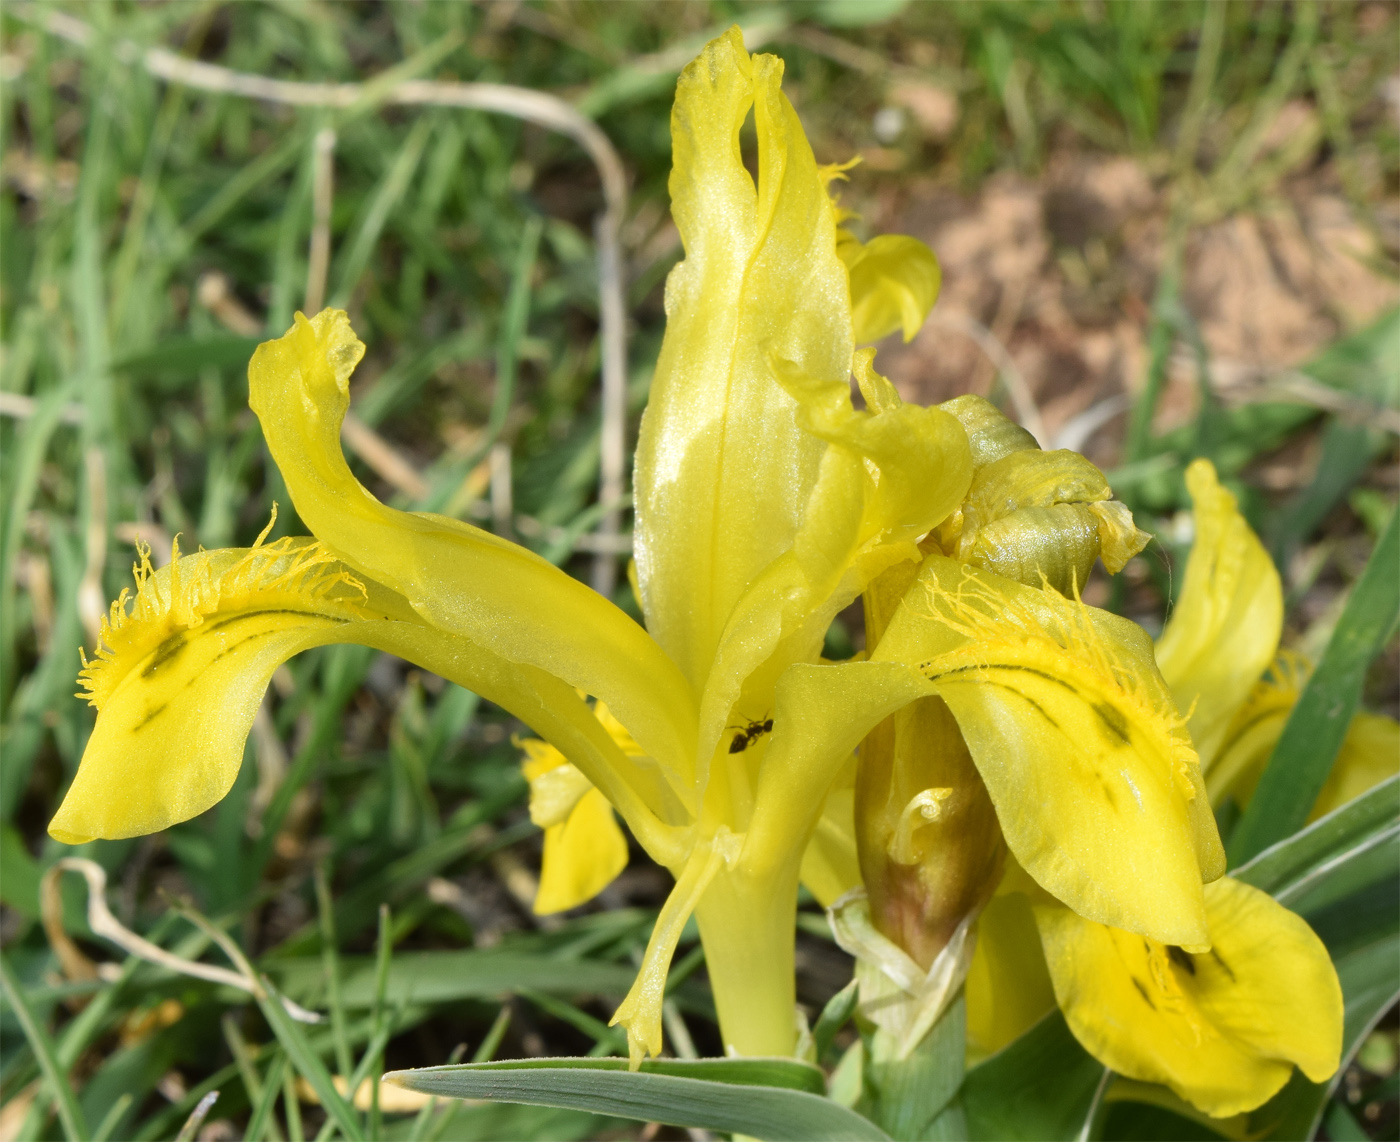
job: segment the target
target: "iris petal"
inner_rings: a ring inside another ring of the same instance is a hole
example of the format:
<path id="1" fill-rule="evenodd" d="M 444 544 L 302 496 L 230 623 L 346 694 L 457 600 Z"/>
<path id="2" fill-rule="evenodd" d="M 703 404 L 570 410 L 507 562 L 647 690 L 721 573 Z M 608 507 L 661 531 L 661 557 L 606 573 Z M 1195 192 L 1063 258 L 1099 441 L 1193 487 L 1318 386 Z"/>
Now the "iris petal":
<path id="1" fill-rule="evenodd" d="M 574 689 L 537 667 L 511 662 L 489 650 L 424 623 L 403 598 L 374 581 L 357 577 L 318 542 L 288 539 L 249 549 L 227 549 L 181 557 L 157 572 L 143 559 L 134 606 L 128 615 L 126 594 L 116 603 L 103 640 L 106 648 L 83 674 L 99 717 L 73 782 L 49 828 L 54 837 L 67 843 L 145 834 L 195 816 L 224 797 L 237 775 L 254 715 L 276 666 L 306 648 L 338 642 L 360 643 L 403 657 L 512 711 L 570 758 L 628 819 L 642 844 L 661 862 L 679 860 L 674 833 L 636 790 L 647 790 L 673 814 L 684 814 L 677 801 L 665 802 L 658 775 L 624 753 Z"/>
<path id="2" fill-rule="evenodd" d="M 1224 872 L 1224 857 L 1193 749 L 1151 657 L 1146 635 L 1132 623 L 1051 592 L 1030 588 L 931 554 L 872 656 L 872 663 L 901 661 L 917 667 L 952 710 L 991 797 L 1010 851 L 1037 882 L 1083 915 L 1170 942 L 1197 947 L 1206 941 L 1201 885 Z"/>
<path id="3" fill-rule="evenodd" d="M 1163 1083 L 1198 1108 L 1219 1118 L 1255 1109 L 1284 1086 L 1295 1064 L 1315 1083 L 1331 1078 L 1339 1063 L 1343 1024 L 1342 990 L 1325 947 L 1305 922 L 1258 890 L 1226 877 L 1206 887 L 1211 946 L 1207 953 L 1196 954 L 1085 920 L 1056 903 L 1036 903 L 1035 911 L 1058 1001 L 1074 1034 L 1096 1058 L 1126 1077 Z"/>
<path id="4" fill-rule="evenodd" d="M 1282 627 L 1282 594 L 1279 576 L 1265 550 L 1238 510 L 1234 495 L 1220 485 L 1211 462 L 1199 458 L 1188 467 L 1186 478 L 1194 507 L 1195 535 L 1180 594 L 1156 648 L 1157 661 L 1182 711 L 1189 711 L 1189 729 L 1209 775 L 1231 721 L 1275 656 Z"/>
<path id="5" fill-rule="evenodd" d="M 781 91 L 782 62 L 771 55 L 748 56 L 737 28 L 710 42 L 680 76 L 672 118 L 672 211 L 685 248 L 685 259 L 671 272 L 666 291 L 667 327 L 638 441 L 636 469 L 636 551 L 638 578 L 648 629 L 681 666 L 698 695 L 703 688 L 722 634 L 739 598 L 766 566 L 792 547 L 825 447 L 796 425 L 793 399 L 774 381 L 769 355 L 792 361 L 808 376 L 840 382 L 848 375 L 853 345 L 846 269 L 836 255 L 834 210 L 795 111 Z M 758 185 L 743 166 L 738 133 L 751 107 L 758 140 Z"/>
<path id="6" fill-rule="evenodd" d="M 455 520 L 429 514 L 397 511 L 380 503 L 353 477 L 340 449 L 339 429 L 348 405 L 349 375 L 364 352 L 343 311 L 326 310 L 310 321 L 298 313 L 295 326 L 282 338 L 260 345 L 249 366 L 250 400 L 300 515 L 322 542 L 355 570 L 398 591 L 425 621 L 510 661 L 535 666 L 607 702 L 643 744 L 683 803 L 693 797 L 694 714 L 687 686 L 675 666 L 638 625 L 608 601 L 530 551 Z M 668 810 L 657 802 L 652 809 L 664 815 Z"/>
<path id="7" fill-rule="evenodd" d="M 872 343 L 899 329 L 906 344 L 919 331 L 936 301 L 941 285 L 941 269 L 935 255 L 924 243 L 906 235 L 879 235 L 867 243 L 845 242 L 839 248 L 849 269 L 854 333 L 856 343 Z"/>

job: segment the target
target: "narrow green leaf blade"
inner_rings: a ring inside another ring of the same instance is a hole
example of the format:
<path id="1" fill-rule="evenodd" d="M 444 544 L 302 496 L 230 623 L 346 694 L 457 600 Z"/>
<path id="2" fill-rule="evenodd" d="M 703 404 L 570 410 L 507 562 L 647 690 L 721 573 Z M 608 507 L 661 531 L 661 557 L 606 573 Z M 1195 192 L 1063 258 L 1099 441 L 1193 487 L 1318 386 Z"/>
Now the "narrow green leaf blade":
<path id="1" fill-rule="evenodd" d="M 276 994 L 258 998 L 258 1004 L 286 1054 L 314 1089 L 328 1115 L 333 1119 L 343 1135 L 354 1142 L 363 1142 L 365 1135 L 358 1116 L 336 1089 L 329 1073 L 297 1023 L 288 1016 Z"/>
<path id="2" fill-rule="evenodd" d="M 443 952 L 409 952 L 395 955 L 389 969 L 384 996 L 389 1007 L 404 1003 L 434 1004 L 472 998 L 491 998 L 517 990 L 533 990 L 552 995 L 626 995 L 637 972 L 633 966 L 585 959 L 567 959 L 540 953 L 490 949 Z M 283 991 L 298 1002 L 317 1004 L 324 994 L 325 984 L 320 955 L 291 958 L 269 965 Z M 342 962 L 343 977 L 341 999 L 348 1009 L 372 1008 L 376 991 L 376 965 L 371 957 L 345 957 Z"/>
<path id="3" fill-rule="evenodd" d="M 1400 827 L 1400 777 L 1389 779 L 1289 837 L 1265 849 L 1246 864 L 1230 872 L 1233 877 L 1275 896 L 1282 903 L 1298 911 L 1320 908 L 1327 901 L 1306 898 L 1316 890 L 1330 885 L 1352 862 L 1393 842 Z M 1393 874 L 1396 866 L 1393 862 L 1379 874 Z M 1349 891 L 1361 887 L 1360 883 L 1351 883 Z"/>
<path id="4" fill-rule="evenodd" d="M 774 1059 L 648 1060 L 637 1073 L 629 1071 L 625 1059 L 541 1059 L 440 1067 L 388 1073 L 385 1079 L 407 1088 L 442 1097 L 477 1098 L 583 1110 L 646 1121 L 750 1135 L 774 1142 L 826 1139 L 878 1142 L 888 1137 L 866 1119 L 811 1090 L 821 1073 L 795 1061 Z"/>
<path id="5" fill-rule="evenodd" d="M 1318 667 L 1293 710 L 1254 795 L 1230 842 L 1231 864 L 1240 864 L 1300 829 L 1325 782 L 1358 705 L 1366 671 L 1393 626 L 1400 606 L 1400 512 L 1394 512 L 1353 591 Z"/>

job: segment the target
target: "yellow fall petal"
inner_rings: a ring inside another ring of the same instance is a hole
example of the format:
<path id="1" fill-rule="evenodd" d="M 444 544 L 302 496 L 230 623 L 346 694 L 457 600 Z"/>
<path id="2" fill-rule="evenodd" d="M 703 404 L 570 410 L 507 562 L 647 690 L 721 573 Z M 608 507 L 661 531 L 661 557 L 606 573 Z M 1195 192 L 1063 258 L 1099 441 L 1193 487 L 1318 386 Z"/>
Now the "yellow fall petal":
<path id="1" fill-rule="evenodd" d="M 1295 1064 L 1315 1083 L 1331 1078 L 1339 1064 L 1343 1024 L 1342 991 L 1325 947 L 1304 921 L 1256 889 L 1226 877 L 1207 886 L 1206 901 L 1211 950 L 1200 955 L 1085 920 L 1055 903 L 1037 903 L 1034 907 L 1058 1001 L 1074 1034 L 1091 1054 L 1117 1072 L 1139 1080 L 1163 1083 L 1203 1112 L 1222 1118 L 1259 1107 L 1286 1083 Z"/>
<path id="2" fill-rule="evenodd" d="M 617 877 L 627 865 L 629 854 L 626 839 L 614 818 L 612 806 L 580 770 L 568 762 L 559 750 L 545 742 L 529 738 L 518 743 L 527 753 L 521 769 L 530 785 L 530 819 L 545 832 L 539 888 L 532 909 L 542 915 L 568 910 L 592 899 Z M 623 752 L 635 756 L 641 749 L 601 702 L 595 709 L 596 718 Z"/>
<path id="3" fill-rule="evenodd" d="M 978 919 L 975 949 L 966 982 L 968 1045 L 977 1056 L 990 1055 L 1018 1038 L 1055 1007 L 1055 997 L 1029 900 L 1018 891 L 998 894 L 987 903 Z"/>
<path id="4" fill-rule="evenodd" d="M 898 661 L 916 665 L 952 710 L 997 810 L 998 819 L 1012 854 L 1040 885 L 1084 915 L 1176 944 L 1202 947 L 1207 941 L 1201 882 L 1224 874 L 1224 857 L 1193 749 L 1155 666 L 1145 632 L 1125 619 L 931 554 L 870 658 L 873 664 Z"/>
<path id="5" fill-rule="evenodd" d="M 898 329 L 906 343 L 912 340 L 922 326 L 937 299 L 941 284 L 941 269 L 934 253 L 923 243 L 908 235 L 878 235 L 868 243 L 848 242 L 840 244 L 839 249 L 849 271 L 854 335 L 856 343 L 873 342 Z"/>
<path id="6" fill-rule="evenodd" d="M 770 356 L 793 362 L 807 376 L 841 383 L 848 376 L 853 345 L 846 269 L 835 252 L 835 214 L 797 115 L 780 89 L 783 64 L 771 55 L 748 56 L 737 28 L 710 42 L 680 76 L 672 117 L 672 211 L 687 255 L 667 279 L 667 327 L 639 437 L 636 466 L 636 554 L 638 578 L 648 630 L 675 659 L 699 695 L 736 602 L 766 566 L 791 549 L 825 448 L 796 424 L 793 400 L 773 378 Z M 758 140 L 758 185 L 743 166 L 738 133 L 751 107 Z"/>
<path id="7" fill-rule="evenodd" d="M 633 620 L 598 594 L 528 550 L 455 520 L 430 514 L 397 511 L 378 502 L 352 475 L 341 451 L 339 433 L 348 404 L 349 376 L 364 352 L 343 311 L 325 310 L 310 321 L 298 313 L 294 327 L 284 337 L 260 345 L 249 365 L 250 400 L 300 515 L 320 540 L 353 569 L 399 592 L 423 619 L 508 660 L 541 668 L 575 687 L 605 699 L 641 741 L 670 786 L 642 791 L 659 817 L 676 820 L 693 793 L 694 712 L 687 685 L 674 664 Z"/>
<path id="8" fill-rule="evenodd" d="M 1182 712 L 1190 711 L 1187 721 L 1208 778 L 1232 719 L 1275 656 L 1282 627 L 1283 608 L 1281 582 L 1269 556 L 1240 513 L 1234 496 L 1220 485 L 1210 461 L 1197 458 L 1188 468 L 1185 479 L 1193 500 L 1195 536 L 1179 596 L 1156 648 L 1157 661 Z"/>
<path id="9" fill-rule="evenodd" d="M 626 839 L 615 819 L 612 807 L 599 790 L 590 787 L 564 820 L 546 828 L 539 888 L 533 907 L 535 914 L 544 915 L 567 910 L 589 901 L 610 884 L 626 867 L 629 855 Z"/>
<path id="10" fill-rule="evenodd" d="M 246 737 L 273 672 L 286 659 L 309 647 L 353 639 L 371 617 L 363 587 L 321 544 L 282 539 L 266 546 L 174 556 L 169 566 L 153 572 L 146 549 L 136 570 L 137 592 L 131 614 L 126 611 L 127 591 L 112 605 L 110 618 L 104 621 L 98 654 L 84 669 L 82 679 L 99 716 L 76 777 L 48 828 L 63 843 L 80 844 L 97 837 L 120 838 L 155 832 L 203 812 L 229 792 L 241 765 Z"/>
<path id="11" fill-rule="evenodd" d="M 658 860 L 676 860 L 674 831 L 660 822 L 635 791 L 655 775 L 624 753 L 573 688 L 537 668 L 510 662 L 479 646 L 423 623 L 404 599 L 371 580 L 360 580 L 318 542 L 289 538 L 272 543 L 185 556 L 154 572 L 146 559 L 136 568 L 138 592 L 128 615 L 129 592 L 116 601 L 102 639 L 103 648 L 82 675 L 99 717 L 72 785 L 51 824 L 52 835 L 68 844 L 154 832 L 198 814 L 223 798 L 237 774 L 253 718 L 272 673 L 280 663 L 303 649 L 332 642 L 354 642 L 399 655 L 514 712 L 569 756 L 628 818 L 639 839 Z"/>

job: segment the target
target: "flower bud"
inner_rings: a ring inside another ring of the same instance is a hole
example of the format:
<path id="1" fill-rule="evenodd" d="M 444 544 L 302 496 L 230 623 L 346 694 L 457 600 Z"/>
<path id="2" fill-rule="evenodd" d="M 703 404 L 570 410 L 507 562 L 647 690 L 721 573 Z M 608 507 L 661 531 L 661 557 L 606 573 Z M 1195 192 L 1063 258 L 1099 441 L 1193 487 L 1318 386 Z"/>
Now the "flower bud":
<path id="1" fill-rule="evenodd" d="M 1071 450 L 1041 451 L 1029 433 L 1013 423 L 982 397 L 961 396 L 939 406 L 960 420 L 968 434 L 974 465 L 973 480 L 961 509 L 950 517 L 933 536 L 943 553 L 1031 586 L 1049 585 L 1067 596 L 1082 588 L 1096 559 L 1102 558 L 1109 573 L 1117 573 L 1151 538 L 1136 528 L 1127 507 L 1115 500 L 1102 472 L 1087 459 Z"/>
<path id="2" fill-rule="evenodd" d="M 855 816 L 858 857 L 874 927 L 927 970 L 966 917 L 975 915 L 995 889 L 1005 850 L 994 809 L 952 714 L 940 697 L 920 699 L 880 723 L 863 741 L 857 770 Z M 869 586 L 865 598 L 868 637 L 877 641 L 916 569 L 906 564 L 891 569 Z"/>

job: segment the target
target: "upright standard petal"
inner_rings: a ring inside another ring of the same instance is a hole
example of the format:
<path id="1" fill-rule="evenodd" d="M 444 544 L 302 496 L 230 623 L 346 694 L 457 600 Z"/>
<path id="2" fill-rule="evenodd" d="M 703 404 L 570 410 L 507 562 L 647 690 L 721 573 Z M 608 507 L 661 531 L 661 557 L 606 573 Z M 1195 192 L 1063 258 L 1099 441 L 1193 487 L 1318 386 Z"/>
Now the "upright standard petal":
<path id="1" fill-rule="evenodd" d="M 783 62 L 769 55 L 748 56 L 737 27 L 711 42 L 681 74 L 672 115 L 672 207 L 686 257 L 671 273 L 666 290 L 667 327 L 639 437 L 636 466 L 636 555 L 639 587 L 648 627 L 700 694 L 734 605 L 763 569 L 792 547 L 825 446 L 796 424 L 794 399 L 774 380 L 770 356 L 793 362 L 806 376 L 837 383 L 848 378 L 853 345 L 847 271 L 836 254 L 834 210 L 796 113 L 780 89 Z M 758 143 L 757 186 L 744 167 L 739 130 L 752 107 Z"/>
<path id="2" fill-rule="evenodd" d="M 838 248 L 849 269 L 854 337 L 857 343 L 870 343 L 900 329 L 906 344 L 918 333 L 937 299 L 941 284 L 941 269 L 935 255 L 925 244 L 909 235 L 878 235 L 868 243 L 842 242 Z"/>
<path id="3" fill-rule="evenodd" d="M 848 382 L 822 382 L 802 375 L 789 363 L 774 361 L 777 377 L 798 402 L 796 421 L 826 448 L 791 549 L 772 562 L 740 597 L 726 625 L 701 702 L 701 754 L 705 757 L 719 736 L 741 691 L 758 716 L 770 709 L 775 681 L 792 663 L 815 660 L 833 616 L 891 565 L 918 559 L 917 538 L 941 521 L 958 503 L 970 480 L 971 467 L 965 434 L 955 419 L 942 411 L 903 403 L 890 383 L 871 368 L 872 349 L 855 354 L 855 372 L 868 408 L 853 409 Z"/>
<path id="4" fill-rule="evenodd" d="M 1342 990 L 1325 947 L 1305 922 L 1260 891 L 1227 877 L 1207 886 L 1205 899 L 1212 947 L 1202 955 L 1087 921 L 1058 904 L 1042 901 L 1034 906 L 1056 996 L 1073 1033 L 1090 1053 L 1115 1071 L 1134 1079 L 1162 1083 L 1207 1114 L 1223 1118 L 1257 1108 L 1285 1085 L 1295 1064 L 1314 1083 L 1331 1078 L 1339 1064 L 1343 1025 Z"/>
<path id="5" fill-rule="evenodd" d="M 1085 916 L 1172 943 L 1203 948 L 1207 941 L 1201 883 L 1224 873 L 1224 857 L 1193 749 L 1153 661 L 1146 635 L 1132 623 L 1052 592 L 1033 588 L 930 554 L 871 658 L 872 664 L 897 661 L 916 666 L 952 711 L 989 792 L 1008 846 L 1020 865 L 1042 886 Z"/>
<path id="6" fill-rule="evenodd" d="M 348 405 L 349 376 L 364 352 L 343 311 L 326 310 L 310 321 L 300 314 L 285 337 L 261 345 L 249 365 L 250 400 L 300 515 L 319 539 L 355 570 L 399 592 L 425 621 L 513 662 L 535 666 L 607 702 L 647 750 L 660 772 L 645 795 L 658 817 L 678 823 L 695 810 L 693 790 L 694 710 L 688 687 L 674 664 L 637 624 L 607 600 L 526 549 L 442 515 L 396 511 L 380 503 L 354 478 L 342 454 L 338 433 Z"/>
<path id="7" fill-rule="evenodd" d="M 1178 599 L 1156 648 L 1157 661 L 1182 711 L 1187 713 L 1191 734 L 1209 775 L 1232 719 L 1275 656 L 1282 627 L 1283 606 L 1280 579 L 1267 552 L 1239 512 L 1234 495 L 1220 485 L 1211 462 L 1198 458 L 1187 468 L 1186 481 L 1193 500 L 1195 536 Z"/>

